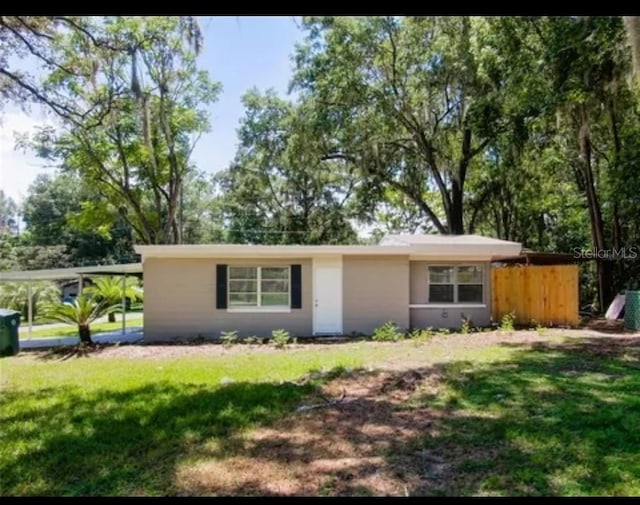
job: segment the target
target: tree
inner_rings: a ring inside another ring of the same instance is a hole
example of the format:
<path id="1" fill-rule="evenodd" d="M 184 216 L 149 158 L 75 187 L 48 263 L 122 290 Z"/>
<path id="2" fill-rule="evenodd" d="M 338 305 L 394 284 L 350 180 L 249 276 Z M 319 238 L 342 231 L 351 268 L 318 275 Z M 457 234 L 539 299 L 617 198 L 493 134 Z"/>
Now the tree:
<path id="1" fill-rule="evenodd" d="M 37 67 L 45 66 L 52 68 L 57 66 L 71 73 L 72 69 L 67 69 L 56 64 L 52 49 L 52 43 L 55 39 L 62 24 L 68 29 L 73 29 L 73 25 L 82 22 L 79 18 L 47 17 L 43 16 L 0 16 L 0 91 L 1 105 L 10 100 L 24 105 L 35 98 L 44 103 L 50 102 L 47 91 L 40 87 L 31 73 L 15 66 L 25 58 L 30 57 L 35 59 Z M 57 110 L 56 104 L 52 103 L 53 111 Z"/>
<path id="2" fill-rule="evenodd" d="M 243 96 L 246 112 L 238 131 L 240 145 L 232 166 L 217 177 L 222 196 L 222 209 L 228 230 L 227 238 L 230 242 L 251 243 L 292 244 L 352 243 L 358 239 L 350 221 L 358 217 L 357 209 L 352 205 L 356 183 L 352 168 L 340 160 L 322 161 L 321 132 L 315 131 L 307 120 L 314 110 L 305 103 L 296 105 L 281 99 L 271 90 L 262 95 L 255 89 Z"/>
<path id="3" fill-rule="evenodd" d="M 481 233 L 521 242 L 525 247 L 542 251 L 569 251 L 584 244 L 585 228 L 581 222 L 586 218 L 583 202 L 576 190 L 572 173 L 566 169 L 566 160 L 558 161 L 563 144 L 555 134 L 556 115 L 543 55 L 546 48 L 537 31 L 539 19 L 500 17 L 486 19 L 477 25 L 475 44 L 486 54 L 480 61 L 478 72 L 500 84 L 503 90 L 501 102 L 501 129 L 476 160 L 476 168 L 467 178 L 465 228 L 471 233 Z"/>
<path id="4" fill-rule="evenodd" d="M 18 230 L 18 207 L 12 198 L 6 195 L 3 190 L 0 189 L 0 234 L 17 234 Z"/>
<path id="5" fill-rule="evenodd" d="M 313 96 L 322 112 L 318 115 L 325 131 L 336 132 L 328 146 L 325 159 L 343 159 L 353 163 L 372 184 L 393 188 L 420 209 L 427 222 L 423 229 L 452 234 L 464 233 L 464 200 L 466 179 L 476 160 L 501 130 L 501 84 L 477 71 L 484 53 L 472 44 L 483 21 L 467 18 L 426 17 L 422 18 L 367 17 L 363 18 L 306 18 L 303 23 L 308 32 L 307 43 L 297 49 L 294 85 L 306 97 Z"/>
<path id="6" fill-rule="evenodd" d="M 525 121 L 501 133 L 490 146 L 491 155 L 473 186 L 491 188 L 491 192 L 478 214 L 479 229 L 486 230 L 490 222 L 499 237 L 522 241 L 525 245 L 536 249 L 568 252 L 577 249 L 595 248 L 602 251 L 632 246 L 636 226 L 626 224 L 638 220 L 626 211 L 635 208 L 634 199 L 626 196 L 637 190 L 640 179 L 630 168 L 630 160 L 637 148 L 634 140 L 638 125 L 637 106 L 627 82 L 630 60 L 626 47 L 624 30 L 619 17 L 562 17 L 558 18 L 498 18 L 489 23 L 492 40 L 489 44 L 497 56 L 511 63 L 509 100 L 530 113 L 521 116 Z M 615 292 L 623 287 L 634 269 L 629 261 L 598 261 L 595 265 L 597 272 L 597 307 L 603 311 Z M 589 294 L 590 286 L 585 286 L 581 294 Z"/>
<path id="7" fill-rule="evenodd" d="M 97 300 L 110 306 L 118 306 L 121 302 L 123 297 L 128 298 L 132 301 L 141 301 L 143 298 L 143 292 L 138 278 L 132 276 L 126 277 L 125 285 L 123 294 L 122 278 L 117 276 L 103 276 L 93 278 L 93 285 L 84 288 L 84 292 L 92 296 Z M 114 312 L 109 312 L 109 322 L 115 322 L 115 316 Z"/>
<path id="8" fill-rule="evenodd" d="M 131 239 L 131 231 L 115 211 L 110 203 L 105 201 L 75 173 L 58 173 L 53 176 L 40 174 L 30 186 L 28 195 L 23 204 L 23 213 L 26 229 L 23 237 L 25 245 L 48 247 L 63 244 L 68 263 L 76 266 L 83 265 L 121 263 L 132 262 L 134 255 Z"/>
<path id="9" fill-rule="evenodd" d="M 635 74 L 640 74 L 640 16 L 625 16 L 624 18 L 632 54 L 633 60 L 633 69 Z"/>
<path id="10" fill-rule="evenodd" d="M 221 195 L 216 194 L 216 178 L 200 171 L 190 170 L 187 175 L 185 180 L 179 220 L 182 226 L 181 230 L 183 242 L 188 244 L 209 243 L 219 243 L 225 241 L 225 235 L 223 229 L 221 203 Z"/>
<path id="11" fill-rule="evenodd" d="M 626 79 L 631 65 L 623 23 L 620 17 L 423 18 L 307 18 L 304 23 L 308 33 L 306 43 L 297 49 L 293 87 L 301 91 L 303 100 L 318 106 L 309 119 L 323 136 L 325 159 L 342 159 L 357 167 L 362 179 L 358 189 L 361 203 L 382 220 L 382 228 L 446 233 L 479 232 L 521 242 L 528 248 L 569 252 L 577 248 L 618 249 L 635 245 L 638 239 L 638 194 L 640 183 L 637 167 L 638 101 Z M 639 274 L 638 262 L 597 262 L 599 308 L 604 309 L 614 293 Z"/>
<path id="12" fill-rule="evenodd" d="M 18 269 L 18 261 L 16 247 L 16 237 L 12 236 L 7 233 L 0 233 L 0 271 L 7 270 L 14 270 Z"/>
<path id="13" fill-rule="evenodd" d="M 588 212 L 592 244 L 597 249 L 603 251 L 622 244 L 619 206 L 614 195 L 608 202 L 607 188 L 626 147 L 620 134 L 625 122 L 623 103 L 632 108 L 632 99 L 629 89 L 623 85 L 629 66 L 628 52 L 624 50 L 625 31 L 620 17 L 589 17 L 585 18 L 549 18 L 539 22 L 539 33 L 546 43 L 544 56 L 550 84 L 550 91 L 555 99 L 555 109 L 558 114 L 559 132 L 572 140 L 566 152 L 576 177 L 576 186 L 584 196 Z M 599 310 L 604 310 L 614 296 L 614 264 L 607 261 L 597 261 Z"/>
<path id="14" fill-rule="evenodd" d="M 91 336 L 90 324 L 98 318 L 106 314 L 110 314 L 119 307 L 115 306 L 109 306 L 103 303 L 98 302 L 92 298 L 82 295 L 75 298 L 73 302 L 68 302 L 47 306 L 45 313 L 47 318 L 57 321 L 73 325 L 77 325 L 80 342 L 87 345 L 94 345 Z"/>
<path id="15" fill-rule="evenodd" d="M 56 68 L 47 77 L 44 85 L 56 102 L 72 112 L 60 115 L 62 131 L 43 127 L 33 138 L 33 145 L 41 156 L 59 161 L 65 170 L 77 173 L 109 203 L 134 231 L 138 241 L 145 243 L 180 243 L 179 204 L 191 153 L 200 135 L 209 128 L 205 107 L 216 99 L 220 86 L 196 66 L 196 54 L 201 42 L 188 19 L 176 17 L 107 18 L 92 22 L 83 32 L 72 31 L 55 40 L 58 61 L 64 68 L 72 67 L 75 71 L 69 72 Z"/>
<path id="16" fill-rule="evenodd" d="M 61 50 L 65 43 L 65 37 L 74 37 L 82 40 L 86 48 L 97 52 L 101 50 L 121 51 L 129 48 L 118 44 L 95 18 L 78 16 L 0 16 L 0 91 L 1 105 L 9 101 L 25 106 L 34 103 L 41 105 L 57 116 L 65 120 L 80 123 L 86 119 L 86 115 L 64 96 L 59 94 L 56 89 L 47 86 L 33 75 L 28 67 L 20 68 L 20 63 L 25 62 L 31 63 L 31 68 L 42 68 L 71 76 L 92 76 L 95 69 L 96 60 L 82 61 L 65 59 L 64 54 Z M 202 35 L 195 17 L 186 16 L 179 19 L 179 28 L 181 33 L 198 54 L 202 45 Z"/>
<path id="17" fill-rule="evenodd" d="M 32 246 L 20 244 L 16 247 L 15 252 L 17 259 L 19 269 L 26 270 L 55 269 L 53 268 L 68 268 L 73 266 L 72 259 L 67 250 L 67 247 L 63 245 L 47 246 Z"/>

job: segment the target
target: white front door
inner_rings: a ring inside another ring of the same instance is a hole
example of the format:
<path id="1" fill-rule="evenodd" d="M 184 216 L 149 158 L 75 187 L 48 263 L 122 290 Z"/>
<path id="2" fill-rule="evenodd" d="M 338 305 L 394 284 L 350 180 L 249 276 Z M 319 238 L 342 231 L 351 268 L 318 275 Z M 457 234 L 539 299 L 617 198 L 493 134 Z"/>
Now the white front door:
<path id="1" fill-rule="evenodd" d="M 342 298 L 342 257 L 335 257 L 331 258 L 313 258 L 313 292 L 314 296 L 313 321 L 313 334 L 342 334 L 343 313 Z"/>

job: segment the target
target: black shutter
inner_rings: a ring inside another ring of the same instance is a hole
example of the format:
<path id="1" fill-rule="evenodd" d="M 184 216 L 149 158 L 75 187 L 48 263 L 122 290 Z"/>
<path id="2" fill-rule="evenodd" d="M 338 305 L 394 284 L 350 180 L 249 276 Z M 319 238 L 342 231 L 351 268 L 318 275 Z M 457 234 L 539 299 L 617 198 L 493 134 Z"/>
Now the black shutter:
<path id="1" fill-rule="evenodd" d="M 216 309 L 227 309 L 227 264 L 216 264 Z"/>
<path id="2" fill-rule="evenodd" d="M 301 283 L 301 264 L 295 264 L 291 266 L 291 309 L 302 309 Z"/>

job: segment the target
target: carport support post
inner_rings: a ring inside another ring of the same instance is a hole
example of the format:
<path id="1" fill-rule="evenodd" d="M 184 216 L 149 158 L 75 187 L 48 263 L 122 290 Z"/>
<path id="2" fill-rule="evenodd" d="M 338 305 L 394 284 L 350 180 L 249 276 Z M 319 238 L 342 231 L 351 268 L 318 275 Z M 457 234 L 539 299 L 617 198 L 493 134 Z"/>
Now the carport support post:
<path id="1" fill-rule="evenodd" d="M 125 324 L 126 306 L 126 273 L 124 273 L 122 279 L 122 332 L 123 336 L 125 333 L 125 328 L 126 322 Z"/>
<path id="2" fill-rule="evenodd" d="M 28 304 L 28 337 L 31 338 L 32 332 L 32 320 L 33 316 L 32 303 L 33 302 L 32 297 L 32 289 L 31 282 L 29 281 L 27 282 Z"/>
<path id="3" fill-rule="evenodd" d="M 78 296 L 81 296 L 83 291 L 83 274 L 79 274 L 78 283 Z"/>

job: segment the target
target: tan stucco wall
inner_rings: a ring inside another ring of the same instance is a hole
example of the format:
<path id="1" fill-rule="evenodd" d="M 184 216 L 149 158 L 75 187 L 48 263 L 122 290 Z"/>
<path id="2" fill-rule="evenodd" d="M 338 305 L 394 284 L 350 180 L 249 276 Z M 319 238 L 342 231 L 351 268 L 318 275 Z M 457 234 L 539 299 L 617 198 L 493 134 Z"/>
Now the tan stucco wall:
<path id="1" fill-rule="evenodd" d="M 147 258 L 143 264 L 145 291 L 144 313 L 145 317 L 144 336 L 146 342 L 186 339 L 198 336 L 219 337 L 221 331 L 237 330 L 241 336 L 270 336 L 272 330 L 282 328 L 288 331 L 294 336 L 311 336 L 313 329 L 313 312 L 312 259 L 265 260 L 255 259 L 171 259 Z M 357 333 L 371 334 L 375 328 L 392 319 L 402 328 L 439 327 L 459 327 L 461 316 L 470 317 L 475 325 L 489 325 L 491 310 L 490 263 L 483 263 L 485 279 L 484 301 L 486 308 L 409 308 L 409 304 L 427 304 L 427 266 L 443 262 L 409 261 L 408 256 L 343 256 L 343 330 L 346 335 Z M 216 264 L 264 266 L 302 264 L 302 308 L 282 313 L 238 313 L 216 308 Z"/>
<path id="2" fill-rule="evenodd" d="M 484 281 L 483 300 L 484 307 L 449 307 L 445 308 L 439 307 L 412 308 L 410 312 L 411 328 L 418 328 L 432 327 L 437 328 L 459 328 L 463 317 L 470 318 L 474 325 L 483 326 L 490 324 L 491 314 L 491 267 L 489 262 L 444 262 L 410 261 L 410 304 L 427 304 L 428 296 L 428 280 L 427 265 L 468 265 L 479 264 L 483 266 Z"/>
<path id="3" fill-rule="evenodd" d="M 353 332 L 371 334 L 375 328 L 388 321 L 392 320 L 402 328 L 409 328 L 409 257 L 389 256 L 344 256 L 343 261 L 343 327 L 345 335 L 349 335 Z"/>
<path id="4" fill-rule="evenodd" d="M 312 275 L 310 259 L 267 260 L 263 259 L 177 259 L 147 258 L 143 264 L 145 297 L 144 304 L 144 338 L 146 342 L 186 339 L 201 335 L 207 337 L 219 337 L 221 331 L 238 330 L 240 335 L 270 336 L 272 330 L 282 328 L 297 336 L 312 335 Z M 286 313 L 235 313 L 222 309 L 216 309 L 216 264 L 265 266 L 302 264 L 302 308 Z"/>

